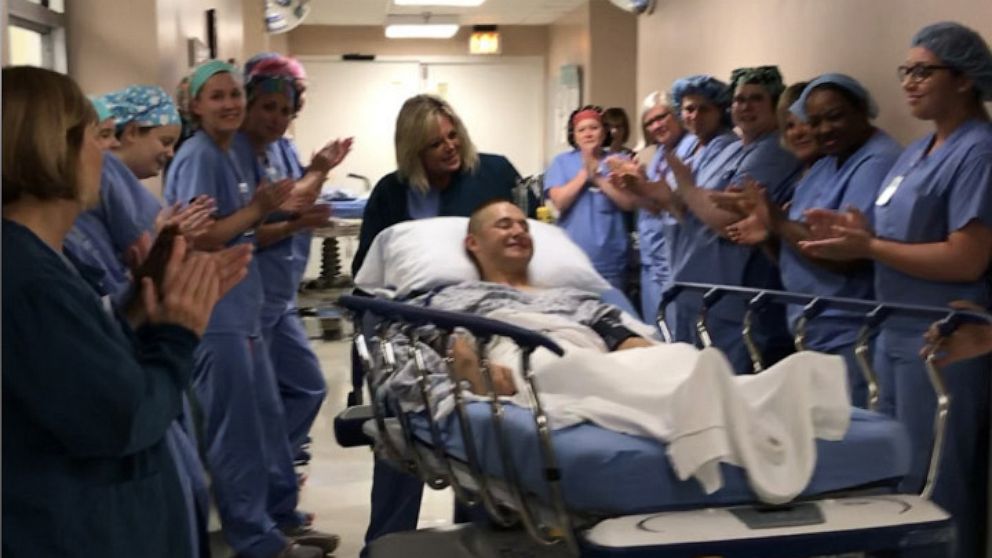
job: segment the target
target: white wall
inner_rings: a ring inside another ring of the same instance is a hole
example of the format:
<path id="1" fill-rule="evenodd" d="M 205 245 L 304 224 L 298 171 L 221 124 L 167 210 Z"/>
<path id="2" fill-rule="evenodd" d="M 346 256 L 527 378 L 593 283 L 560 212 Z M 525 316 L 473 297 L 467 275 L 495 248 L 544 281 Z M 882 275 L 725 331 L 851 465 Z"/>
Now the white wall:
<path id="1" fill-rule="evenodd" d="M 926 131 L 928 124 L 913 120 L 905 109 L 895 69 L 904 59 L 910 38 L 920 27 L 935 21 L 956 20 L 977 30 L 988 41 L 992 41 L 992 0 L 746 0 L 660 0 L 656 13 L 639 18 L 637 70 L 638 98 L 655 89 L 668 89 L 675 78 L 688 74 L 709 73 L 726 80 L 734 67 L 777 63 L 789 82 L 805 80 L 827 71 L 840 71 L 856 77 L 872 91 L 882 109 L 878 124 L 904 143 Z"/>

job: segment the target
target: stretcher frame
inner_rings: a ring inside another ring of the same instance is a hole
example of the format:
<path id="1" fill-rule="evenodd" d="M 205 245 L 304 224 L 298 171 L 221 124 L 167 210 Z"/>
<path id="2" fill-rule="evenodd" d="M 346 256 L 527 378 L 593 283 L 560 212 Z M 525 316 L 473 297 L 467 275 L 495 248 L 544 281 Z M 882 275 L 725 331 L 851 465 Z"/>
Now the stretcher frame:
<path id="1" fill-rule="evenodd" d="M 371 313 L 379 318 L 372 339 L 362 327 L 356 327 L 354 341 L 363 368 L 374 419 L 365 425 L 381 457 L 424 480 L 432 489 L 451 487 L 457 499 L 468 506 L 482 506 L 492 521 L 503 529 L 521 525 L 533 542 L 528 552 L 535 556 L 686 556 L 710 554 L 725 556 L 797 556 L 849 551 L 916 548 L 926 555 L 945 556 L 954 538 L 949 516 L 929 501 L 939 467 L 950 400 L 932 354 L 926 358 L 930 382 L 939 399 L 934 419 L 935 436 L 926 483 L 920 495 L 843 494 L 821 500 L 816 512 L 829 515 L 844 505 L 889 505 L 894 498 L 911 513 L 900 518 L 908 521 L 893 524 L 890 517 L 843 528 L 840 533 L 808 526 L 796 531 L 751 526 L 720 541 L 657 537 L 635 544 L 618 540 L 612 529 L 627 533 L 628 539 L 661 516 L 677 523 L 699 510 L 614 518 L 593 517 L 567 509 L 561 489 L 561 472 L 557 464 L 548 420 L 541 402 L 539 386 L 530 364 L 531 354 L 540 347 L 562 356 L 563 350 L 544 335 L 503 322 L 365 297 L 344 296 L 339 304 L 358 315 Z M 785 292 L 680 282 L 661 299 L 657 323 L 664 337 L 671 339 L 663 311 L 680 293 L 699 292 L 704 300 L 695 325 L 704 346 L 708 344 L 706 311 L 724 297 L 743 297 L 748 303 L 742 334 L 760 371 L 760 355 L 750 336 L 753 315 L 769 304 L 800 304 L 805 307 L 794 341 L 802 349 L 806 323 L 828 307 L 862 313 L 866 317 L 858 336 L 857 359 L 868 384 L 871 405 L 878 405 L 878 388 L 867 351 L 874 332 L 890 315 L 915 316 L 938 321 L 941 335 L 948 335 L 963 322 L 988 320 L 982 314 L 922 306 L 888 305 L 868 301 L 811 296 Z M 495 479 L 483 474 L 466 408 L 465 387 L 458 381 L 451 382 L 457 420 L 466 455 L 464 461 L 448 456 L 429 396 L 429 373 L 417 342 L 425 338 L 421 326 L 431 326 L 433 338 L 444 346 L 457 329 L 469 330 L 476 339 L 483 381 L 505 479 Z M 495 336 L 511 338 L 520 346 L 525 395 L 530 400 L 547 491 L 545 501 L 527 492 L 512 461 L 503 427 L 503 402 L 496 396 L 484 349 Z M 419 394 L 429 426 L 430 443 L 417 439 L 407 416 L 392 412 L 377 397 L 383 384 L 397 371 L 394 346 L 386 337 L 389 324 L 397 324 L 408 339 L 417 377 Z M 710 508 L 703 513 L 716 514 L 732 515 L 771 508 L 759 505 Z M 384 373 L 375 374 L 371 345 L 377 346 Z M 394 538 L 417 537 L 419 532 L 396 534 L 384 547 L 397 544 Z M 394 547 L 410 551 L 410 539 Z M 786 506 L 772 509 L 772 513 L 788 514 Z M 464 533 L 451 536 L 463 540 Z M 392 556 L 388 552 L 373 555 Z"/>

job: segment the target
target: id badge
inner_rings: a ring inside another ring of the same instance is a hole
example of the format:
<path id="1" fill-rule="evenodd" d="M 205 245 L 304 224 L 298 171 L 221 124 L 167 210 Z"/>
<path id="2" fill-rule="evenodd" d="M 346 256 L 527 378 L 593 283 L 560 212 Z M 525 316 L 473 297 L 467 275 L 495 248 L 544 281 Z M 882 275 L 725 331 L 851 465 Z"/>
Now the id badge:
<path id="1" fill-rule="evenodd" d="M 903 176 L 897 176 L 884 188 L 877 198 L 875 205 L 878 206 L 885 206 L 890 202 L 904 178 Z"/>

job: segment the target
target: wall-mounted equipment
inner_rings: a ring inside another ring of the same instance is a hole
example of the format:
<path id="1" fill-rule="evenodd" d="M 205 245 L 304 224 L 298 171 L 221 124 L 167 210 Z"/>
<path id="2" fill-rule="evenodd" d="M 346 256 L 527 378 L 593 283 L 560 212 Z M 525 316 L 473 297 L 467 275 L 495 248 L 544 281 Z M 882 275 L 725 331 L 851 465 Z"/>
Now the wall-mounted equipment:
<path id="1" fill-rule="evenodd" d="M 646 14 L 650 15 L 654 11 L 656 4 L 656 0 L 610 0 L 612 4 L 628 12 L 633 13 L 636 15 Z"/>
<path id="2" fill-rule="evenodd" d="M 287 32 L 300 25 L 310 11 L 309 0 L 266 0 L 265 19 L 266 30 L 270 33 L 276 34 Z"/>

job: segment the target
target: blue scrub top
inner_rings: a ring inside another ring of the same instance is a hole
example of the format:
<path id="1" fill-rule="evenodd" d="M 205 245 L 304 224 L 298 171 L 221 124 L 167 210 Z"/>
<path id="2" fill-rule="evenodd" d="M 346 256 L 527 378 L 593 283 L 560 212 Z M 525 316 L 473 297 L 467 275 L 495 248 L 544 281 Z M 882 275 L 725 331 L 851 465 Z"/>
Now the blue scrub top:
<path id="1" fill-rule="evenodd" d="M 236 135 L 230 149 L 224 153 L 203 130 L 199 130 L 184 142 L 168 170 L 164 192 L 164 196 L 169 203 L 186 202 L 199 195 L 209 195 L 216 200 L 217 208 L 215 216 L 221 220 L 249 204 L 256 189 L 256 179 L 263 171 L 258 168 L 250 143 L 240 133 Z M 221 299 L 214 308 L 206 333 L 240 333 L 257 334 L 260 330 L 260 316 L 263 294 L 257 258 L 253 258 L 249 266 L 247 276 Z M 228 245 L 256 242 L 253 234 L 241 234 L 234 238 Z"/>
<path id="2" fill-rule="evenodd" d="M 573 241 L 588 255 L 595 269 L 603 276 L 609 278 L 621 278 L 626 271 L 628 240 L 623 213 L 605 193 L 587 183 L 570 208 L 559 217 L 559 224 Z M 581 151 L 574 150 L 556 155 L 544 176 L 544 188 L 545 192 L 565 184 L 579 173 L 583 167 Z"/>
<path id="3" fill-rule="evenodd" d="M 114 155 L 105 152 L 103 159 L 99 205 L 80 214 L 65 240 L 65 244 L 82 263 L 105 271 L 100 286 L 112 299 L 119 308 L 131 287 L 130 273 L 123 257 L 143 232 L 153 232 L 155 219 L 163 207 L 158 199 L 145 188 L 129 168 Z"/>
<path id="4" fill-rule="evenodd" d="M 300 231 L 293 236 L 294 264 L 294 277 L 292 284 L 299 285 L 304 275 L 310 255 L 311 243 L 313 236 L 312 231 Z M 306 167 L 302 164 L 296 146 L 292 139 L 283 137 L 276 142 L 283 159 L 290 168 L 292 177 L 296 180 L 300 180 L 306 171 Z"/>
<path id="5" fill-rule="evenodd" d="M 298 233 L 285 238 L 258 251 L 256 255 L 265 298 L 264 311 L 266 315 L 276 317 L 294 306 L 296 293 L 302 272 L 301 267 L 305 269 L 306 261 L 300 262 L 299 258 L 303 256 L 297 246 Z M 298 161 L 295 150 L 287 140 L 281 139 L 268 145 L 263 159 L 259 159 L 258 166 L 262 173 L 257 179 L 264 176 L 272 180 L 292 179 L 297 181 L 303 174 L 303 170 Z M 285 220 L 287 215 L 276 216 L 273 221 Z M 306 241 L 308 250 L 310 235 L 306 234 Z"/>
<path id="6" fill-rule="evenodd" d="M 99 206 L 91 211 L 106 223 L 115 247 L 119 253 L 124 253 L 145 232 L 154 231 L 155 220 L 162 209 L 162 203 L 145 187 L 128 167 L 115 156 L 108 154 L 104 158 L 102 187 Z"/>
<path id="7" fill-rule="evenodd" d="M 675 281 L 768 287 L 765 281 L 771 274 L 771 264 L 762 265 L 757 258 L 763 257 L 752 248 L 735 244 L 723 238 L 690 213 L 685 216 L 678 229 L 673 246 L 673 272 Z M 739 140 L 734 141 L 722 149 L 718 155 L 712 156 L 707 152 L 696 155 L 703 164 L 695 168 L 696 182 L 699 187 L 709 190 L 721 191 L 748 178 L 753 178 L 766 187 L 770 197 L 778 203 L 788 200 L 795 180 L 799 173 L 800 163 L 795 157 L 780 146 L 778 133 L 770 133 L 746 146 Z M 733 318 L 740 318 L 735 308 Z"/>
<path id="8" fill-rule="evenodd" d="M 911 144 L 897 161 L 883 181 L 874 209 L 876 235 L 880 238 L 909 243 L 941 242 L 976 219 L 987 227 L 992 227 L 992 124 L 974 119 L 963 124 L 950 135 L 944 143 L 929 154 L 925 154 L 935 137 L 931 134 Z M 875 288 L 878 299 L 885 302 L 943 306 L 954 300 L 965 299 L 987 307 L 990 302 L 990 280 L 988 272 L 979 280 L 966 283 L 954 283 L 930 281 L 908 275 L 876 261 L 875 270 Z M 886 191 L 894 184 L 898 184 L 889 200 Z"/>
<path id="9" fill-rule="evenodd" d="M 804 221 L 804 211 L 814 208 L 837 210 L 853 207 L 861 211 L 869 220 L 873 220 L 874 201 L 884 178 L 898 158 L 902 150 L 901 146 L 885 132 L 877 130 L 869 140 L 839 167 L 837 157 L 825 157 L 816 162 L 796 188 L 788 214 L 790 221 Z M 787 243 L 783 243 L 779 264 L 783 286 L 787 291 L 825 296 L 855 298 L 874 300 L 874 274 L 870 265 L 850 274 L 835 273 L 817 265 L 798 253 Z M 839 310 L 827 309 L 808 325 L 807 344 L 820 350 L 832 350 L 854 342 L 862 320 L 860 316 Z M 788 306 L 789 327 L 793 329 L 803 310 L 800 306 Z"/>
<path id="10" fill-rule="evenodd" d="M 638 210 L 637 226 L 641 260 L 642 266 L 669 266 L 671 259 L 670 249 L 665 239 L 665 227 L 666 223 L 672 226 L 677 225 L 677 221 L 668 211 L 654 214 L 646 210 Z M 647 167 L 646 172 L 649 181 L 658 182 L 663 176 L 671 187 L 675 187 L 674 178 L 664 157 L 665 151 L 664 146 L 659 146 Z M 676 145 L 674 154 L 681 159 L 686 160 L 698 145 L 698 137 L 685 132 Z"/>

